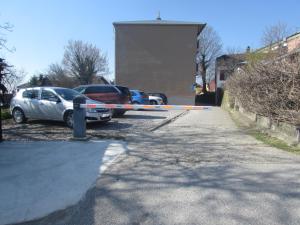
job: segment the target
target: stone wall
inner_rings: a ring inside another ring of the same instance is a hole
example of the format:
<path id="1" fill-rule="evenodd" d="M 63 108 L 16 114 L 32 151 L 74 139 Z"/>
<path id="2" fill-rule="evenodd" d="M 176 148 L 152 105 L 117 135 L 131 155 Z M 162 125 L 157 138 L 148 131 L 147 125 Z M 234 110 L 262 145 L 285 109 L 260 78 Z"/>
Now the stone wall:
<path id="1" fill-rule="evenodd" d="M 227 92 L 225 91 L 221 107 L 224 109 L 233 113 L 248 126 L 254 126 L 261 131 L 267 133 L 271 136 L 282 140 L 289 144 L 294 145 L 300 145 L 300 127 L 283 122 L 272 121 L 270 118 L 256 114 L 256 113 L 249 112 L 244 109 L 239 105 L 237 101 L 230 101 L 230 99 Z"/>

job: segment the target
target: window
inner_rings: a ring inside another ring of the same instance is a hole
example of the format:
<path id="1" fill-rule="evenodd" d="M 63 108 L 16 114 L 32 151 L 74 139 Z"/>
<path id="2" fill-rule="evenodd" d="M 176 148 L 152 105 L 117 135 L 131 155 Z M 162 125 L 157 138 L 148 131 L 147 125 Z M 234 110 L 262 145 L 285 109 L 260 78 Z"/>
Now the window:
<path id="1" fill-rule="evenodd" d="M 225 72 L 224 71 L 220 71 L 220 79 L 221 81 L 225 81 L 226 77 Z"/>
<path id="2" fill-rule="evenodd" d="M 136 93 L 134 91 L 130 91 L 132 96 L 136 96 Z"/>
<path id="3" fill-rule="evenodd" d="M 78 88 L 74 88 L 74 90 L 80 93 L 83 93 L 85 89 L 85 87 L 76 87 Z"/>
<path id="4" fill-rule="evenodd" d="M 199 65 L 200 64 L 196 63 L 196 72 L 200 71 L 199 70 Z"/>
<path id="5" fill-rule="evenodd" d="M 38 99 L 38 92 L 39 94 L 38 90 L 25 90 L 22 95 L 23 98 Z"/>
<path id="6" fill-rule="evenodd" d="M 118 90 L 115 88 L 111 86 L 92 86 L 88 87 L 85 91 L 85 94 L 100 93 L 118 93 Z"/>
<path id="7" fill-rule="evenodd" d="M 41 99 L 44 100 L 50 100 L 50 98 L 55 99 L 57 99 L 57 96 L 53 93 L 51 91 L 43 90 L 41 95 Z"/>
<path id="8" fill-rule="evenodd" d="M 74 99 L 75 97 L 80 95 L 80 96 L 84 97 L 84 95 L 81 95 L 78 91 L 70 89 L 55 89 L 55 92 L 64 99 L 68 101 L 70 101 Z"/>
<path id="9" fill-rule="evenodd" d="M 197 40 L 197 50 L 199 47 L 199 40 Z"/>

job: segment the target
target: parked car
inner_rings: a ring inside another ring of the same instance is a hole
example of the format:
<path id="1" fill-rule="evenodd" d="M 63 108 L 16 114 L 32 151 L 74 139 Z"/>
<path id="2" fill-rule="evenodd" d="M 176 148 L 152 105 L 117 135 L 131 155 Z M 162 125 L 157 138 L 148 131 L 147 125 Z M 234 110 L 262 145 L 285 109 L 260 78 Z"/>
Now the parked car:
<path id="1" fill-rule="evenodd" d="M 144 92 L 137 90 L 130 90 L 132 99 L 132 104 L 147 104 L 151 103 L 149 101 L 149 96 Z"/>
<path id="2" fill-rule="evenodd" d="M 129 94 L 124 91 L 125 87 L 122 87 L 122 88 L 124 92 L 123 92 L 118 88 L 114 85 L 109 85 L 94 84 L 90 85 L 82 85 L 78 87 L 77 87 L 73 89 L 85 95 L 91 99 L 109 104 L 130 104 L 131 102 L 131 98 Z M 124 114 L 127 110 L 123 109 L 113 109 L 112 112 L 113 112 L 113 116 L 120 116 Z"/>
<path id="3" fill-rule="evenodd" d="M 128 100 L 128 103 L 131 103 L 132 101 L 131 93 L 130 92 L 129 88 L 123 86 L 117 85 L 116 86 L 121 92 L 126 100 Z"/>
<path id="4" fill-rule="evenodd" d="M 149 101 L 151 105 L 160 105 L 164 104 L 163 99 L 160 97 L 149 95 Z"/>
<path id="5" fill-rule="evenodd" d="M 11 101 L 10 110 L 14 120 L 17 123 L 24 123 L 28 119 L 36 119 L 49 120 L 64 121 L 69 127 L 73 127 L 73 99 L 77 96 L 81 94 L 74 90 L 66 88 L 54 87 L 36 87 L 32 88 L 20 89 L 16 94 Z M 98 108 L 93 109 L 86 109 L 86 115 L 87 121 L 100 121 L 107 122 L 111 119 L 112 113 L 110 109 Z M 87 98 L 86 101 L 87 104 L 97 104 L 102 103 Z"/>
<path id="6" fill-rule="evenodd" d="M 164 104 L 167 105 L 168 104 L 168 100 L 166 95 L 162 93 L 148 93 L 149 96 L 156 96 L 162 98 Z"/>

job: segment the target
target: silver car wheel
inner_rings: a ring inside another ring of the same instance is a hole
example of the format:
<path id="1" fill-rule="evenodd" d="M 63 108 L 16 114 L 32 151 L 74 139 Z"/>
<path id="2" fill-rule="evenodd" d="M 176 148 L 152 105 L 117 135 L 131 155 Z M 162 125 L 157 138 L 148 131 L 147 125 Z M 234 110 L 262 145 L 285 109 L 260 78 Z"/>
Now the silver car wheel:
<path id="1" fill-rule="evenodd" d="M 14 109 L 13 114 L 14 121 L 17 123 L 21 123 L 24 122 L 25 118 L 24 120 L 24 112 L 23 114 L 22 110 L 18 109 Z"/>
<path id="2" fill-rule="evenodd" d="M 73 120 L 73 112 L 69 112 L 66 117 L 66 121 L 65 121 L 68 127 L 73 128 L 74 121 Z"/>
<path id="3" fill-rule="evenodd" d="M 150 100 L 150 105 L 157 105 L 158 103 L 154 100 Z"/>

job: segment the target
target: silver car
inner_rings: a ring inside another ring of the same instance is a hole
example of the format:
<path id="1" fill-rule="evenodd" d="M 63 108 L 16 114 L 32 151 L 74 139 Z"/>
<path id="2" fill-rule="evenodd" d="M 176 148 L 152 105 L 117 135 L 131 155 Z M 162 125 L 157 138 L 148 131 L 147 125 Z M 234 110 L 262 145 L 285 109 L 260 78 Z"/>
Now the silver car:
<path id="1" fill-rule="evenodd" d="M 77 96 L 82 94 L 74 90 L 66 88 L 54 87 L 36 87 L 32 88 L 20 89 L 11 101 L 10 108 L 13 118 L 16 123 L 24 123 L 28 119 L 39 119 L 46 120 L 65 121 L 69 127 L 73 127 L 73 99 Z M 106 122 L 111 120 L 112 113 L 110 109 L 98 108 L 91 109 L 86 109 L 86 117 L 87 121 L 101 121 Z M 86 97 L 86 104 L 100 104 L 101 102 L 94 101 Z"/>

